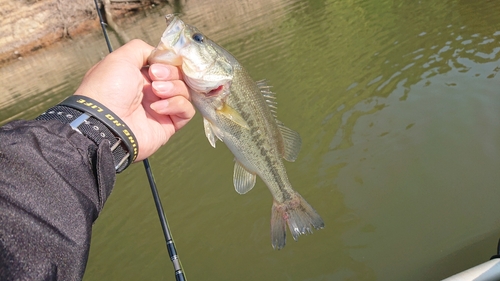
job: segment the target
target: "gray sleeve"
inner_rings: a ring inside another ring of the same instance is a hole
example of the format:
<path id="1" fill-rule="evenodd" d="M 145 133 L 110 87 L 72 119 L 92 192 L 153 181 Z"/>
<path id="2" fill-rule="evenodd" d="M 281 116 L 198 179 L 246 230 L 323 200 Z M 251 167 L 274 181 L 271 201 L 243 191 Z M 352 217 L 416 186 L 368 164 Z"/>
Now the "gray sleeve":
<path id="1" fill-rule="evenodd" d="M 89 252 L 91 229 L 113 187 L 115 180 L 114 164 L 108 141 L 103 141 L 99 147 L 89 139 L 75 131 L 67 124 L 56 121 L 15 121 L 0 127 L 0 280 L 82 280 Z"/>

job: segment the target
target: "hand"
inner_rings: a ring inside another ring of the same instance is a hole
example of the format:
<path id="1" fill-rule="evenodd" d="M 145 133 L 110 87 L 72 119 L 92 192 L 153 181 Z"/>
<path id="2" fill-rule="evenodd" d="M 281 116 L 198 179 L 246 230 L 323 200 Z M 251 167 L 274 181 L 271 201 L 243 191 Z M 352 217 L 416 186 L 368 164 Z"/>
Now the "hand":
<path id="1" fill-rule="evenodd" d="M 188 90 L 183 81 L 179 80 L 181 75 L 176 67 L 162 64 L 156 64 L 146 67 L 148 57 L 154 48 L 140 40 L 133 40 L 108 55 L 88 71 L 75 94 L 89 97 L 101 103 L 121 118 L 133 132 L 137 139 L 139 147 L 137 161 L 143 160 L 151 155 L 167 142 L 172 135 L 186 124 L 194 116 L 195 111 L 189 100 Z"/>

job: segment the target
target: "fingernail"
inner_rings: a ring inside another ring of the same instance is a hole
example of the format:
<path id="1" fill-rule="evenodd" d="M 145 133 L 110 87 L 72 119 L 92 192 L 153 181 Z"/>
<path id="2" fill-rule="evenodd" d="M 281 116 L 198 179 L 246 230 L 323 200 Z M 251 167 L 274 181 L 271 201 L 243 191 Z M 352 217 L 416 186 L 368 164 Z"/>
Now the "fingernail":
<path id="1" fill-rule="evenodd" d="M 152 83 L 152 87 L 159 93 L 168 93 L 172 90 L 174 86 L 172 82 L 168 81 L 153 81 Z"/>
<path id="2" fill-rule="evenodd" d="M 158 79 L 166 79 L 168 78 L 170 74 L 170 70 L 166 67 L 158 64 L 154 64 L 150 66 L 150 70 L 154 76 Z"/>
<path id="3" fill-rule="evenodd" d="M 168 100 L 160 100 L 162 101 L 155 102 L 150 105 L 150 108 L 156 112 L 160 114 L 163 114 L 167 112 L 166 110 L 169 104 Z"/>

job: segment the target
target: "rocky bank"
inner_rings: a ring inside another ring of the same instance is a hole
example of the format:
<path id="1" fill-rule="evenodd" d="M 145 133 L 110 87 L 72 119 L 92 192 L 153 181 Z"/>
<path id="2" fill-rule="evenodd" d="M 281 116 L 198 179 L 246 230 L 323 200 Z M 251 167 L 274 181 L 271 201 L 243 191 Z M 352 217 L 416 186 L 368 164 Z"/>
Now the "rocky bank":
<path id="1" fill-rule="evenodd" d="M 27 55 L 32 52 L 49 45 L 57 41 L 73 37 L 83 32 L 87 32 L 100 27 L 97 13 L 94 2 L 89 0 L 0 0 L 0 65 Z M 108 16 L 119 18 L 135 11 L 149 7 L 162 1 L 146 0 L 134 1 L 104 0 L 99 2 L 101 8 L 107 5 Z"/>

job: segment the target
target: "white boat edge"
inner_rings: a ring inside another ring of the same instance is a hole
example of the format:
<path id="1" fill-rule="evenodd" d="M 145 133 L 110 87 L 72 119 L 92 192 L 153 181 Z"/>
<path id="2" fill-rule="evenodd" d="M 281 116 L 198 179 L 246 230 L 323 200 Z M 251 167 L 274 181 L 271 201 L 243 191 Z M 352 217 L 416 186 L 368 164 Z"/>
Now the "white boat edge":
<path id="1" fill-rule="evenodd" d="M 495 281 L 500 280 L 500 258 L 496 258 L 486 262 L 464 271 L 442 280 L 443 281 Z"/>

